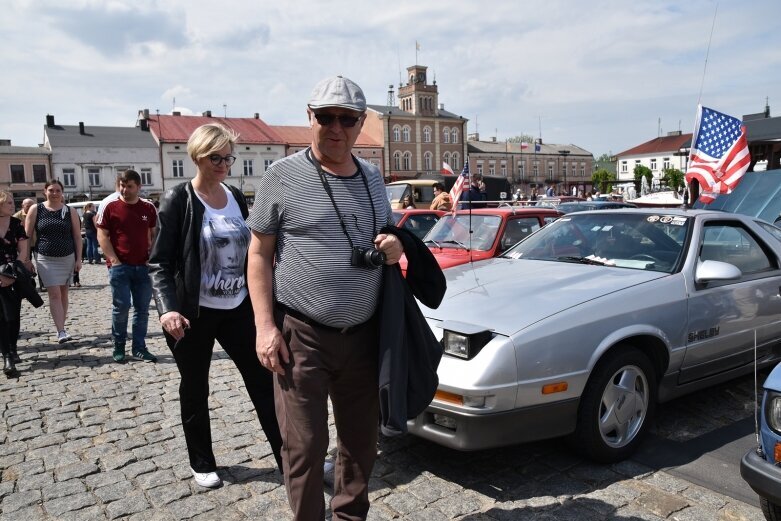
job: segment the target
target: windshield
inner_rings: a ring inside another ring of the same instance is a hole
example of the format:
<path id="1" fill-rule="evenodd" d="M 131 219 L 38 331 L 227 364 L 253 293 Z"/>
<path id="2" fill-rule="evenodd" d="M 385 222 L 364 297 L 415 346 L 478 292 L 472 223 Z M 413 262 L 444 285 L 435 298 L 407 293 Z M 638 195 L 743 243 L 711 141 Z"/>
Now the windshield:
<path id="1" fill-rule="evenodd" d="M 504 256 L 519 259 L 532 259 L 565 262 L 577 262 L 665 272 L 672 273 L 678 264 L 684 249 L 684 242 L 691 219 L 683 216 L 645 213 L 631 214 L 617 211 L 594 214 L 571 213 L 547 226 L 506 252 Z"/>
<path id="2" fill-rule="evenodd" d="M 400 185 L 386 185 L 386 194 L 388 198 L 389 202 L 395 201 L 399 201 L 407 190 L 409 189 L 410 185 L 406 184 Z"/>
<path id="3" fill-rule="evenodd" d="M 404 213 L 402 212 L 393 211 L 392 214 L 394 222 L 394 225 L 397 225 L 404 215 Z"/>
<path id="4" fill-rule="evenodd" d="M 485 251 L 490 250 L 494 243 L 502 221 L 501 217 L 492 215 L 471 215 L 471 234 L 469 233 L 470 227 L 470 214 L 461 214 L 455 216 L 449 215 L 441 218 L 424 238 L 424 242 L 431 241 L 436 246 L 443 248 L 475 249 Z"/>

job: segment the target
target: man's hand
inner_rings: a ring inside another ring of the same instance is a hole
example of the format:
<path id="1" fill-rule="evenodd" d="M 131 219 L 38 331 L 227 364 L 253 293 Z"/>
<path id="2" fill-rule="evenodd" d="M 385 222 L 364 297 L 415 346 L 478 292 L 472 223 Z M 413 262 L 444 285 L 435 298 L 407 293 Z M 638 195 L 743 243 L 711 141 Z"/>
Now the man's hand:
<path id="1" fill-rule="evenodd" d="M 271 327 L 267 329 L 258 329 L 256 337 L 256 354 L 261 364 L 272 372 L 284 375 L 285 371 L 281 363 L 288 364 L 290 360 L 288 348 L 279 330 L 275 327 Z"/>
<path id="2" fill-rule="evenodd" d="M 392 265 L 397 263 L 403 253 L 403 245 L 399 239 L 395 235 L 389 234 L 379 234 L 374 240 L 374 242 L 376 249 L 386 254 L 386 265 Z"/>
<path id="3" fill-rule="evenodd" d="M 163 328 L 168 333 L 177 341 L 181 339 L 185 334 L 185 330 L 190 327 L 189 320 L 176 311 L 170 311 L 160 316 L 160 321 Z"/>

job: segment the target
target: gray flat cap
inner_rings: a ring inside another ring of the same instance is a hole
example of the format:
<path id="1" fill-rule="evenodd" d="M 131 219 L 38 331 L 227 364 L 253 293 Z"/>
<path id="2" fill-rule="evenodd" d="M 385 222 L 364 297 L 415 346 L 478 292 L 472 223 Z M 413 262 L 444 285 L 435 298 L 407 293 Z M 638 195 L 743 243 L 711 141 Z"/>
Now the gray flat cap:
<path id="1" fill-rule="evenodd" d="M 362 89 L 350 79 L 340 76 L 336 76 L 320 81 L 314 88 L 307 106 L 312 109 L 317 109 L 331 107 L 338 107 L 360 112 L 366 112 L 366 100 Z"/>

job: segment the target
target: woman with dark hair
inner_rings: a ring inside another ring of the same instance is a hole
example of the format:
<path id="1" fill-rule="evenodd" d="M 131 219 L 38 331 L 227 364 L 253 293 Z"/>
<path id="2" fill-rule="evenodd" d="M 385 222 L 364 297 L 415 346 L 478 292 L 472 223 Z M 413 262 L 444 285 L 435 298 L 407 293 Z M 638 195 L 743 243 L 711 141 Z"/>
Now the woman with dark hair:
<path id="1" fill-rule="evenodd" d="M 223 183 L 235 158 L 232 153 L 238 135 L 219 124 L 208 124 L 195 129 L 186 148 L 198 171 L 192 181 L 179 184 L 164 194 L 158 214 L 158 232 L 150 258 L 150 271 L 154 297 L 167 344 L 172 352 L 181 376 L 179 391 L 182 421 L 192 474 L 197 485 L 213 488 L 221 484 L 212 450 L 208 401 L 209 391 L 208 373 L 215 339 L 217 340 L 239 369 L 279 468 L 281 469 L 281 437 L 275 413 L 272 374 L 260 364 L 255 352 L 255 334 L 254 315 L 246 284 L 246 261 L 250 232 L 244 221 L 249 212 L 242 191 Z"/>
<path id="2" fill-rule="evenodd" d="M 14 288 L 15 278 L 10 276 L 0 275 L 0 349 L 3 359 L 3 372 L 8 377 L 13 377 L 18 375 L 15 365 L 20 361 L 17 351 L 17 342 L 20 328 L 21 294 Z M 12 216 L 15 208 L 13 198 L 8 192 L 0 191 L 0 262 L 4 265 L 15 262 L 19 257 L 23 260 L 26 268 L 32 271 L 32 265 L 29 259 L 29 242 L 22 222 L 17 218 Z"/>
<path id="3" fill-rule="evenodd" d="M 57 342 L 62 343 L 71 340 L 71 336 L 67 333 L 64 326 L 68 308 L 68 287 L 73 273 L 81 270 L 82 239 L 78 214 L 64 203 L 62 183 L 57 179 L 46 182 L 44 190 L 46 201 L 30 207 L 24 227 L 28 237 L 35 234 L 37 251 L 37 270 L 48 294 L 50 311 L 57 333 Z"/>
<path id="4" fill-rule="evenodd" d="M 93 203 L 87 203 L 84 207 L 84 212 L 82 218 L 83 227 L 85 231 L 86 247 L 86 256 L 89 264 L 100 263 L 100 256 L 98 252 L 98 246 L 97 231 L 94 220 L 96 216 L 95 207 Z"/>

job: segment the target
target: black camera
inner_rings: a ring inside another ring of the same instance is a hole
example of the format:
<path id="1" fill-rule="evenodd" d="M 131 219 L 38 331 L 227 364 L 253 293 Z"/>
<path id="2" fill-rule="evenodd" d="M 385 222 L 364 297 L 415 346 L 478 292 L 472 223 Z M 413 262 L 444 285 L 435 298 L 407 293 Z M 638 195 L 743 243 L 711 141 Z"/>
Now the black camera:
<path id="1" fill-rule="evenodd" d="M 375 269 L 381 266 L 385 263 L 386 259 L 385 253 L 373 248 L 362 248 L 357 246 L 353 246 L 351 256 L 351 266 L 358 267 L 363 267 L 369 269 Z"/>

